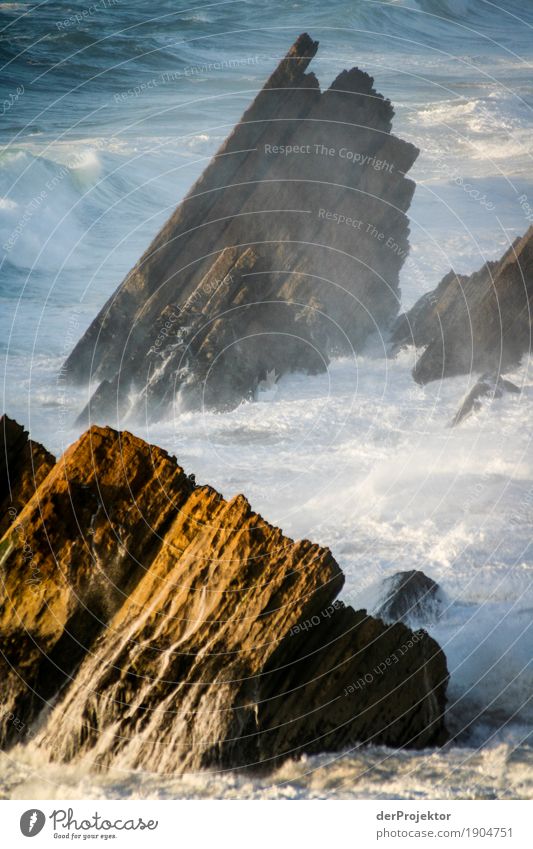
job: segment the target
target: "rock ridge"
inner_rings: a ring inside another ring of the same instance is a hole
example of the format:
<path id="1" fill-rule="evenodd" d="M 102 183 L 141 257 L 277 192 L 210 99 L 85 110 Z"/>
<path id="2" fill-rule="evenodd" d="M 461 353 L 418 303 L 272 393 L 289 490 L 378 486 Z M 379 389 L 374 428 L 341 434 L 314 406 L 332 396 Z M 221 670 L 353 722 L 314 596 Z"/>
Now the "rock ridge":
<path id="1" fill-rule="evenodd" d="M 34 742 L 54 761 L 85 760 L 99 768 L 148 769 L 164 773 L 210 768 L 266 769 L 288 757 L 368 743 L 420 747 L 444 743 L 447 672 L 443 651 L 425 631 L 413 632 L 402 623 L 386 624 L 337 600 L 345 579 L 330 550 L 306 540 L 293 541 L 254 512 L 242 494 L 226 501 L 213 487 L 197 485 L 169 453 L 128 433 L 93 425 L 58 461 L 18 516 L 24 539 L 9 528 L 0 542 L 0 656 L 5 689 L 4 712 L 0 718 L 0 741 L 5 747 L 20 742 L 20 723 L 31 729 Z"/>
<path id="2" fill-rule="evenodd" d="M 468 277 L 451 271 L 444 277 L 435 290 L 422 296 L 412 309 L 399 317 L 393 330 L 392 341 L 395 347 L 411 344 L 424 349 L 418 359 L 413 372 L 414 379 L 421 384 L 451 376 L 474 373 L 489 373 L 496 382 L 502 374 L 518 365 L 523 355 L 531 350 L 531 323 L 533 288 L 533 225 L 523 236 L 515 240 L 498 261 L 487 262 L 482 268 Z"/>

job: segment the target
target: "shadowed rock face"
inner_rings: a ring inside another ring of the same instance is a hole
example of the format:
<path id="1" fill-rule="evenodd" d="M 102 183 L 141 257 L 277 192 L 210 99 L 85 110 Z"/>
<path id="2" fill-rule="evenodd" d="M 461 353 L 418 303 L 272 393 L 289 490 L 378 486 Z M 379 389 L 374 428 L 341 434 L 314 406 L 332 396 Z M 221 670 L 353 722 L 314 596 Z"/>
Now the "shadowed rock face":
<path id="1" fill-rule="evenodd" d="M 501 372 L 517 365 L 523 354 L 531 350 L 531 315 L 533 291 L 533 226 L 523 237 L 516 240 L 499 261 L 488 263 L 472 275 L 464 276 L 449 272 L 434 291 L 423 296 L 412 309 L 397 320 L 392 336 L 394 347 L 410 344 L 426 348 L 418 359 L 413 374 L 416 381 L 423 384 L 444 377 L 473 372 L 489 372 L 497 377 Z"/>
<path id="2" fill-rule="evenodd" d="M 393 574 L 383 582 L 385 596 L 375 615 L 387 622 L 403 622 L 410 625 L 427 625 L 434 622 L 439 618 L 442 602 L 442 594 L 438 584 L 419 570 L 410 570 Z"/>
<path id="3" fill-rule="evenodd" d="M 368 740 L 396 746 L 423 746 L 442 742 L 446 737 L 443 718 L 447 673 L 443 652 L 425 632 L 415 634 L 402 624 L 389 625 L 335 601 L 345 579 L 329 550 L 305 540 L 294 542 L 253 512 L 243 495 L 227 501 L 208 486 L 197 486 L 167 453 L 128 434 L 93 426 L 60 460 L 18 518 L 33 556 L 29 567 L 17 536 L 8 531 L 1 542 L 0 648 L 3 654 L 4 714 L 0 717 L 2 742 L 7 745 L 21 740 L 6 712 L 28 724 L 54 696 L 57 700 L 35 741 L 55 760 L 87 759 L 103 766 L 111 764 L 171 773 L 199 767 L 269 767 L 282 758 L 299 753 L 334 750 Z"/>
<path id="4" fill-rule="evenodd" d="M 389 326 L 399 309 L 399 272 L 408 251 L 408 220 L 406 215 L 415 185 L 405 177 L 419 150 L 391 134 L 393 106 L 373 88 L 373 79 L 357 68 L 342 72 L 327 91 L 321 92 L 316 77 L 306 70 L 319 45 L 303 34 L 288 52 L 200 178 L 81 339 L 65 364 L 71 380 L 83 382 L 96 378 L 102 381 L 82 419 L 103 419 L 112 411 L 129 412 L 131 395 L 138 395 L 137 408 L 152 418 L 160 417 L 176 397 L 188 407 L 230 407 L 251 396 L 268 371 L 324 370 L 332 353 L 359 351 L 370 332 Z"/>
<path id="5" fill-rule="evenodd" d="M 16 526 L 5 534 L 0 543 L 1 594 L 0 599 L 0 673 L 5 684 L 3 707 L 23 722 L 31 721 L 72 673 L 96 637 L 123 603 L 157 548 L 169 518 L 186 498 L 192 487 L 183 471 L 163 451 L 155 450 L 129 434 L 93 429 L 66 451 L 17 518 Z M 17 739 L 16 729 L 8 721 L 0 725 L 0 741 Z M 154 480 L 163 495 L 152 502 Z"/>
<path id="6" fill-rule="evenodd" d="M 55 463 L 55 458 L 41 445 L 29 439 L 28 434 L 20 424 L 3 414 L 0 418 L 0 536 L 2 536 L 16 516 L 33 494 Z"/>

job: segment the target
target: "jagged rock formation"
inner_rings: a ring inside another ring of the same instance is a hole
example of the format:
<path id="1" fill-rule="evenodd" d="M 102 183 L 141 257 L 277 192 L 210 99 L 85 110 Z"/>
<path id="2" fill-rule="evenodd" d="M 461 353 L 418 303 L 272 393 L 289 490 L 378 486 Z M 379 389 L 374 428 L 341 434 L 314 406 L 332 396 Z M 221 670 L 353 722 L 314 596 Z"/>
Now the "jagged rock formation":
<path id="1" fill-rule="evenodd" d="M 93 426 L 60 460 L 18 518 L 33 558 L 28 565 L 20 539 L 9 530 L 1 542 L 0 643 L 4 692 L 0 737 L 5 746 L 19 739 L 8 714 L 27 724 L 34 721 L 44 706 L 55 704 L 35 742 L 60 761 L 87 756 L 92 762 L 172 772 L 201 767 L 270 766 L 283 757 L 372 741 L 397 746 L 426 746 L 446 739 L 443 719 L 447 673 L 443 652 L 424 631 L 415 635 L 403 624 L 390 625 L 335 602 L 344 578 L 330 551 L 306 540 L 294 542 L 253 512 L 243 495 L 227 501 L 209 486 L 197 486 L 167 453 L 129 434 Z M 365 686 L 354 686 L 363 675 Z"/>
<path id="2" fill-rule="evenodd" d="M 317 78 L 306 70 L 319 45 L 306 34 L 300 36 L 201 176 L 69 356 L 65 367 L 71 380 L 82 382 L 98 379 L 102 382 L 82 418 L 87 422 L 129 411 L 132 393 L 140 396 L 136 406 L 151 418 L 161 417 L 175 397 L 188 406 L 232 407 L 251 395 L 268 371 L 324 370 L 332 353 L 360 350 L 370 332 L 389 326 L 399 309 L 399 272 L 408 252 L 408 210 L 415 184 L 404 176 L 418 156 L 418 149 L 390 134 L 394 108 L 373 88 L 373 78 L 356 68 L 341 73 L 328 90 L 321 92 Z"/>
<path id="3" fill-rule="evenodd" d="M 417 361 L 413 374 L 416 381 L 422 383 L 455 375 L 473 372 L 489 372 L 497 376 L 502 372 L 517 365 L 523 355 L 531 349 L 531 317 L 533 290 L 533 225 L 523 237 L 516 240 L 499 261 L 486 263 L 480 270 L 469 276 L 456 275 L 452 270 L 446 275 L 435 290 L 424 295 L 411 310 L 397 320 L 392 336 L 394 347 L 411 344 L 426 348 Z"/>
<path id="4" fill-rule="evenodd" d="M 2 593 L 0 607 L 0 670 L 5 686 L 2 707 L 26 723 L 32 720 L 63 684 L 134 586 L 164 534 L 165 527 L 192 487 L 183 471 L 163 452 L 152 453 L 150 446 L 126 433 L 118 434 L 94 429 L 85 435 L 63 455 L 17 518 L 17 528 L 5 534 L 0 543 Z M 0 742 L 16 733 L 8 723 L 0 727 Z M 153 493 L 159 486 L 163 495 L 156 500 Z"/>
<path id="5" fill-rule="evenodd" d="M 499 375 L 484 374 L 476 383 L 463 400 L 458 411 L 454 417 L 451 425 L 456 426 L 466 418 L 480 409 L 486 398 L 489 402 L 502 397 L 505 393 L 520 394 L 520 389 L 515 384 Z"/>
<path id="6" fill-rule="evenodd" d="M 439 618 L 443 601 L 442 593 L 438 584 L 419 570 L 411 570 L 396 573 L 384 580 L 383 585 L 384 597 L 374 614 L 386 622 L 403 622 L 411 627 L 433 623 Z"/>
<path id="7" fill-rule="evenodd" d="M 4 414 L 0 418 L 0 538 L 33 494 L 55 463 L 55 459 L 42 445 L 29 439 L 27 431 L 15 421 Z"/>

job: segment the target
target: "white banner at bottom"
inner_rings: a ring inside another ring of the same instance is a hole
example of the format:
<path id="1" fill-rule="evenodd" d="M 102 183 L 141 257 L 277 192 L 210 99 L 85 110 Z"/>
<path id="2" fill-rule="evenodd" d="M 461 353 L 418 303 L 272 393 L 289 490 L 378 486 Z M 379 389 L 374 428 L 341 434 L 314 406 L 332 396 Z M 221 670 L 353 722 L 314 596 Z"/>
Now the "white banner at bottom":
<path id="1" fill-rule="evenodd" d="M 13 847 L 51 847 L 79 845 L 112 846 L 118 849 L 146 846 L 198 849 L 282 849 L 336 845 L 348 849 L 367 849 L 372 846 L 417 849 L 447 849 L 451 847 L 507 847 L 511 849 L 531 849 L 533 843 L 532 824 L 533 801 L 439 801 L 423 802 L 389 801 L 191 801 L 187 800 L 165 801 L 136 800 L 132 801 L 2 801 L 2 824 L 1 845 L 9 849 Z"/>

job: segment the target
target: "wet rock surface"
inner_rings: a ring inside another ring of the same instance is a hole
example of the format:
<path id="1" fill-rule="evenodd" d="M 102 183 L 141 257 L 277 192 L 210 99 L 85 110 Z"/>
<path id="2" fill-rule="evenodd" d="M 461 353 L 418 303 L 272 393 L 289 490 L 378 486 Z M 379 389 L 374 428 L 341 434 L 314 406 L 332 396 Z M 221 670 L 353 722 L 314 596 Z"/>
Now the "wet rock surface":
<path id="1" fill-rule="evenodd" d="M 417 747 L 442 743 L 446 737 L 444 714 L 447 673 L 445 656 L 425 630 L 414 633 L 402 623 L 390 625 L 336 601 L 345 579 L 329 550 L 305 540 L 294 542 L 255 513 L 242 495 L 227 501 L 210 486 L 197 486 L 170 455 L 128 433 L 93 426 L 63 456 L 18 517 L 33 558 L 28 564 L 19 536 L 8 530 L 1 541 L 0 643 L 5 696 L 0 738 L 5 746 L 21 741 L 10 715 L 28 727 L 41 715 L 36 741 L 54 760 L 67 761 L 86 758 L 91 764 L 172 772 L 208 767 L 267 768 L 284 758 L 306 752 L 331 751 L 366 742 Z"/>
<path id="2" fill-rule="evenodd" d="M 5 684 L 3 707 L 26 724 L 33 720 L 66 681 L 132 589 L 160 541 L 173 506 L 186 498 L 191 485 L 183 471 L 162 450 L 152 454 L 150 446 L 128 434 L 93 429 L 67 450 L 17 517 L 16 525 L 7 531 L 0 542 L 1 595 L 0 604 L 0 671 Z M 0 725 L 0 740 L 17 740 L 16 730 L 7 721 Z M 154 479 L 168 496 L 153 502 L 150 484 Z"/>
<path id="3" fill-rule="evenodd" d="M 268 372 L 323 371 L 332 355 L 360 351 L 370 333 L 389 327 L 399 310 L 399 273 L 409 249 L 407 212 L 415 186 L 406 176 L 419 150 L 391 134 L 393 105 L 373 88 L 373 79 L 358 68 L 340 73 L 329 89 L 321 92 L 317 78 L 307 68 L 319 46 L 305 33 L 298 38 L 182 203 L 96 318 L 67 360 L 66 370 L 72 382 L 102 381 L 83 417 L 84 422 L 109 420 L 110 413 L 139 412 L 157 420 L 174 401 L 191 408 L 206 406 L 223 409 L 251 397 Z"/>
<path id="4" fill-rule="evenodd" d="M 486 263 L 480 270 L 469 276 L 449 272 L 434 291 L 426 294 L 409 311 L 398 318 L 392 333 L 393 348 L 411 344 L 425 349 L 418 358 L 413 374 L 416 381 L 422 384 L 450 376 L 475 372 L 485 372 L 497 375 L 517 365 L 523 355 L 531 350 L 531 322 L 533 287 L 533 225 L 522 238 L 516 239 L 499 261 Z"/>
<path id="5" fill-rule="evenodd" d="M 4 533 L 33 494 L 55 463 L 55 458 L 42 445 L 29 439 L 28 433 L 23 426 L 3 414 L 0 418 L 0 537 Z"/>

